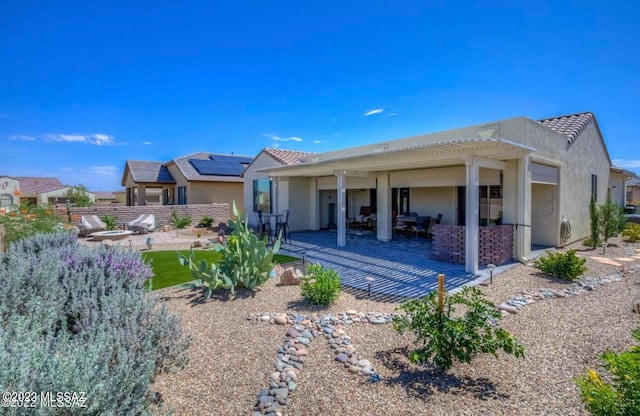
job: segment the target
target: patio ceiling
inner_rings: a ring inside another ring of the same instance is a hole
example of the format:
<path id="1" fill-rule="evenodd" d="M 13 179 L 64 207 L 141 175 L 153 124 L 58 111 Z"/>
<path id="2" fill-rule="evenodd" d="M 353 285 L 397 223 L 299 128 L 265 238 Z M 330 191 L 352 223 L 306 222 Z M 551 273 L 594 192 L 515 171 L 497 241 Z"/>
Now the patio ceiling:
<path id="1" fill-rule="evenodd" d="M 300 165 L 260 169 L 259 171 L 268 172 L 273 176 L 285 177 L 292 176 L 318 176 L 333 175 L 336 170 L 347 169 L 352 175 L 355 171 L 363 173 L 381 171 L 388 171 L 435 167 L 453 166 L 463 164 L 468 157 L 475 156 L 498 160 L 505 160 L 519 158 L 536 150 L 535 149 L 509 140 L 492 138 L 488 139 L 470 138 L 472 139 L 458 139 L 393 148 L 389 148 L 388 144 L 377 146 L 373 145 L 362 152 L 349 154 L 347 149 L 344 156 L 328 157 L 324 154 L 315 155 Z"/>

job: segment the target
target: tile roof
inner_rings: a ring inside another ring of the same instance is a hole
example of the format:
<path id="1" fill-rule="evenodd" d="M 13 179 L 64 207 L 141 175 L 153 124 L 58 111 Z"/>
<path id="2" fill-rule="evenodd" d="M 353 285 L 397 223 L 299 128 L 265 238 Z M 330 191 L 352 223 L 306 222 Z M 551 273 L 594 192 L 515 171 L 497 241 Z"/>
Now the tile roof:
<path id="1" fill-rule="evenodd" d="M 56 190 L 61 189 L 67 187 L 60 182 L 57 178 L 39 177 L 24 177 L 18 176 L 14 178 L 20 181 L 20 190 L 22 194 L 39 194 Z"/>
<path id="2" fill-rule="evenodd" d="M 142 161 L 126 161 L 132 177 L 135 182 L 160 183 L 175 183 L 174 179 L 168 170 L 163 164 L 162 162 Z"/>
<path id="3" fill-rule="evenodd" d="M 590 112 L 586 112 L 539 120 L 537 121 L 554 131 L 567 137 L 569 142 L 572 143 L 579 135 L 589 123 L 595 119 L 594 115 Z"/>
<path id="4" fill-rule="evenodd" d="M 265 148 L 263 151 L 280 163 L 284 165 L 297 165 L 302 163 L 302 159 L 306 156 L 312 155 L 316 153 L 310 152 L 305 152 L 301 151 L 291 150 L 272 148 Z"/>

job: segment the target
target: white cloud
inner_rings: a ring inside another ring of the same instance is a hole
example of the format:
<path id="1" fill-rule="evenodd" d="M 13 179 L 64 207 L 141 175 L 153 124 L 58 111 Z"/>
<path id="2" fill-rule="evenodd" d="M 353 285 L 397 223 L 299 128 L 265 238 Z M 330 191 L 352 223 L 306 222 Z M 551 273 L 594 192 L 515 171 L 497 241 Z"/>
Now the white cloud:
<path id="1" fill-rule="evenodd" d="M 153 143 L 149 141 L 145 141 L 141 143 L 146 146 L 149 146 Z"/>
<path id="2" fill-rule="evenodd" d="M 631 169 L 635 169 L 640 168 L 640 160 L 631 160 L 616 159 L 612 160 L 612 165 L 622 168 Z"/>
<path id="3" fill-rule="evenodd" d="M 119 177 L 121 172 L 121 168 L 114 166 L 92 166 L 88 169 L 91 175 L 95 175 L 99 176 L 103 178 L 110 178 Z"/>
<path id="4" fill-rule="evenodd" d="M 314 140 L 313 143 L 315 144 L 319 144 L 323 142 L 320 140 Z"/>
<path id="5" fill-rule="evenodd" d="M 284 142 L 291 141 L 302 142 L 303 140 L 302 138 L 293 136 L 292 137 L 284 138 L 278 135 L 274 134 L 263 134 L 263 136 L 267 137 L 274 141 L 280 141 Z"/>
<path id="6" fill-rule="evenodd" d="M 28 141 L 34 141 L 36 140 L 35 137 L 30 136 L 26 135 L 18 134 L 19 135 L 14 135 L 10 137 L 11 140 Z"/>
<path id="7" fill-rule="evenodd" d="M 384 112 L 384 109 L 378 108 L 380 109 L 375 109 L 366 111 L 364 114 L 365 118 L 366 117 L 377 114 Z"/>
<path id="8" fill-rule="evenodd" d="M 97 134 L 86 135 L 74 134 L 47 134 L 43 136 L 46 141 L 63 142 L 86 143 L 100 146 L 105 145 L 115 145 L 114 137 L 109 135 L 97 133 Z"/>
<path id="9" fill-rule="evenodd" d="M 89 137 L 89 141 L 91 144 L 100 145 L 110 145 L 114 144 L 114 140 L 112 136 L 107 135 L 103 134 L 94 134 L 90 136 Z"/>

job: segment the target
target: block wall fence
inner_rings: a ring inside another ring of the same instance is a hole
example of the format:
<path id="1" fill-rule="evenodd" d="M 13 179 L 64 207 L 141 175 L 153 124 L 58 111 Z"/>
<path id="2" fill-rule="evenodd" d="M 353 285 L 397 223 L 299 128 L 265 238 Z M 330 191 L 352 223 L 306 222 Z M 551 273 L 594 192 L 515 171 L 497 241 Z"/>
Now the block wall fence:
<path id="1" fill-rule="evenodd" d="M 496 225 L 479 227 L 479 253 L 478 264 L 485 266 L 488 264 L 500 265 L 511 261 L 513 257 L 513 249 L 514 229 L 513 225 Z M 465 264 L 465 226 L 447 225 L 434 225 L 432 229 L 432 256 L 436 260 L 459 264 Z"/>
<path id="2" fill-rule="evenodd" d="M 72 215 L 96 215 L 100 217 L 107 215 L 111 215 L 117 218 L 119 222 L 128 222 L 133 220 L 144 214 L 153 214 L 159 222 L 159 226 L 171 225 L 171 217 L 174 211 L 179 217 L 191 216 L 194 227 L 205 215 L 213 219 L 212 225 L 217 226 L 220 222 L 227 223 L 230 216 L 230 209 L 229 204 L 215 204 L 170 205 L 125 206 L 123 205 L 96 205 L 89 207 L 72 207 L 70 210 Z M 62 207 L 58 209 L 59 215 L 63 210 L 66 215 L 66 207 Z"/>

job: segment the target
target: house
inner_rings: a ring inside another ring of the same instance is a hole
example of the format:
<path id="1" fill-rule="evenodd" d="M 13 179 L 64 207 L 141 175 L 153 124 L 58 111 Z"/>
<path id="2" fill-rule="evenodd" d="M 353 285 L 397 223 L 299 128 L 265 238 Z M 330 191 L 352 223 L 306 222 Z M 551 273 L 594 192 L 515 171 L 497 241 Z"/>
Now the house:
<path id="1" fill-rule="evenodd" d="M 67 203 L 67 192 L 73 187 L 68 185 L 63 185 L 57 178 L 43 177 L 31 177 L 17 176 L 13 178 L 5 177 L 0 177 L 0 182 L 4 183 L 7 182 L 11 186 L 15 187 L 15 181 L 18 181 L 19 185 L 12 191 L 14 197 L 12 203 L 15 204 L 26 202 L 33 204 L 48 204 L 53 205 Z M 91 192 L 86 192 L 91 202 L 95 202 L 95 194 Z M 3 204 L 9 202 L 8 193 L 3 193 Z M 7 178 L 15 180 L 13 182 L 8 182 Z"/>
<path id="2" fill-rule="evenodd" d="M 95 200 L 96 204 L 114 204 L 123 202 L 124 191 L 114 191 L 116 192 L 108 191 L 94 191 L 95 196 Z"/>
<path id="3" fill-rule="evenodd" d="M 277 213 L 289 206 L 289 184 L 293 187 L 303 186 L 308 182 L 308 178 L 291 178 L 291 182 L 287 181 L 280 182 L 278 177 L 273 178 L 263 169 L 285 166 L 294 166 L 302 163 L 303 158 L 313 155 L 313 153 L 275 148 L 264 148 L 247 167 L 243 173 L 244 183 L 244 207 L 249 216 L 250 223 L 255 226 L 256 220 L 250 213 L 260 210 L 266 213 Z M 290 221 L 290 226 L 294 229 L 309 229 L 308 211 L 299 211 Z M 285 202 L 279 203 L 280 198 Z"/>
<path id="4" fill-rule="evenodd" d="M 346 219 L 355 216 L 363 205 L 370 207 L 377 217 L 376 235 L 379 241 L 390 241 L 393 237 L 393 224 L 396 214 L 410 212 L 433 216 L 443 214 L 441 222 L 434 230 L 434 252 L 440 244 L 447 249 L 439 252 L 446 260 L 464 263 L 467 271 L 473 273 L 492 256 L 491 250 L 506 251 L 506 257 L 526 262 L 534 246 L 558 247 L 589 235 L 589 203 L 592 196 L 602 204 L 619 184 L 624 184 L 627 172 L 613 167 L 594 113 L 586 112 L 539 120 L 520 117 L 318 154 L 301 155 L 294 163 L 270 163 L 266 149 L 245 172 L 245 196 L 249 196 L 257 175 L 270 179 L 268 191 L 275 195 L 275 210 L 291 209 L 290 230 L 317 230 L 337 225 L 337 246 L 346 246 Z"/>
<path id="5" fill-rule="evenodd" d="M 627 182 L 626 193 L 626 203 L 640 205 L 640 177 L 635 176 Z"/>
<path id="6" fill-rule="evenodd" d="M 158 196 L 158 203 L 166 205 L 206 204 L 215 203 L 231 203 L 234 199 L 241 207 L 243 203 L 243 181 L 241 174 L 254 158 L 245 156 L 227 155 L 199 152 L 164 162 L 138 161 L 126 161 L 122 181 L 122 185 L 126 187 L 126 206 L 150 204 L 154 191 Z"/>
<path id="7" fill-rule="evenodd" d="M 14 205 L 18 205 L 20 202 L 20 182 L 17 178 L 4 175 L 5 176 L 0 176 L 0 208 L 5 209 Z"/>

